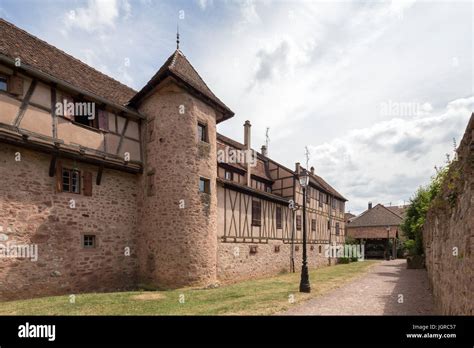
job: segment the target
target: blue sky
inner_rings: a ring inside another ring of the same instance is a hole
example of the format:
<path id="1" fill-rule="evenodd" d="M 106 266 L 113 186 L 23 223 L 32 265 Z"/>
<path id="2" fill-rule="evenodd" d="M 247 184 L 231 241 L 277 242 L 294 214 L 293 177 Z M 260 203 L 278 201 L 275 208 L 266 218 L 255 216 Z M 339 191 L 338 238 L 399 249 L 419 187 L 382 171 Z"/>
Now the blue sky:
<path id="1" fill-rule="evenodd" d="M 309 164 L 349 200 L 348 209 L 356 213 L 364 210 L 368 201 L 396 204 L 409 198 L 419 185 L 428 183 L 436 165 L 442 165 L 448 153 L 452 152 L 452 138 L 461 139 L 474 105 L 473 78 L 473 3 L 469 1 L 326 1 L 228 0 L 168 1 L 134 0 L 44 1 L 0 0 L 0 16 L 133 88 L 140 89 L 175 49 L 176 23 L 180 26 L 182 50 L 214 92 L 236 113 L 235 117 L 219 126 L 219 131 L 238 140 L 243 140 L 243 123 L 248 118 L 252 124 L 253 147 L 258 148 L 264 143 L 266 127 L 270 127 L 270 157 L 293 169 L 295 161 L 305 163 L 304 147 L 308 146 L 311 152 Z"/>

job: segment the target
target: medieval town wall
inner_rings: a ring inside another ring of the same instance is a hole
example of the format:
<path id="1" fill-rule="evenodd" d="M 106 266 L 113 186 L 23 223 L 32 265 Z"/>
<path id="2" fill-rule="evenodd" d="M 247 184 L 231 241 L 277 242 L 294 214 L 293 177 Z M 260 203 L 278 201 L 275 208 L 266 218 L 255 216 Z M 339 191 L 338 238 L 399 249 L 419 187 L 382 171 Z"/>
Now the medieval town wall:
<path id="1" fill-rule="evenodd" d="M 92 173 L 92 196 L 62 192 L 56 192 L 56 176 L 52 177 L 48 175 L 51 159 L 50 155 L 2 143 L 0 147 L 0 176 L 2 180 L 0 192 L 0 226 L 1 244 L 13 243 L 17 245 L 38 245 L 37 261 L 33 261 L 29 258 L 0 257 L 0 300 L 5 300 L 96 291 L 114 291 L 132 288 L 136 282 L 137 260 L 136 240 L 137 210 L 137 176 L 113 170 L 104 169 L 100 186 L 96 185 L 97 167 L 59 158 L 64 168 L 78 168 L 83 174 L 86 170 Z M 97 248 L 83 249 L 82 240 L 84 234 L 96 235 Z M 74 200 L 75 208 L 71 208 L 71 200 Z"/>
<path id="2" fill-rule="evenodd" d="M 471 297 L 474 292 L 474 257 L 473 253 L 474 237 L 474 223 L 473 196 L 474 184 L 473 161 L 473 148 L 474 118 L 472 115 L 463 139 L 458 149 L 458 160 L 451 165 L 447 180 L 442 189 L 443 200 L 435 203 L 434 207 L 429 210 L 423 230 L 423 240 L 426 266 L 433 291 L 437 313 L 449 315 L 474 315 L 474 304 Z"/>

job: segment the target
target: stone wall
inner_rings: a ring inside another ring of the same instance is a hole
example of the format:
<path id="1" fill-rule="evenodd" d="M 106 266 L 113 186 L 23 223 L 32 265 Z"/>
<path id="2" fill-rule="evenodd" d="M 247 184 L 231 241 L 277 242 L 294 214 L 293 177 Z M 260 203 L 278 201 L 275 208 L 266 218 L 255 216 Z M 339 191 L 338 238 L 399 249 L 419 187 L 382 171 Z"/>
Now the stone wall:
<path id="1" fill-rule="evenodd" d="M 216 150 L 216 115 L 213 109 L 195 98 L 172 82 L 165 84 L 162 88 L 146 99 L 138 109 L 147 116 L 147 125 L 144 136 L 145 146 L 145 169 L 140 182 L 140 207 L 139 243 L 140 282 L 150 286 L 166 288 L 194 285 L 208 285 L 216 282 L 216 261 L 217 253 L 216 230 L 217 211 L 216 184 L 217 167 Z M 198 140 L 197 127 L 198 121 L 207 125 L 208 143 Z M 199 192 L 199 180 L 201 176 L 210 180 L 210 194 Z"/>
<path id="2" fill-rule="evenodd" d="M 218 242 L 218 252 L 217 273 L 219 281 L 226 283 L 265 276 L 274 275 L 281 273 L 286 273 L 291 271 L 291 244 L 285 244 L 280 241 L 274 241 L 271 240 L 266 244 L 238 243 Z M 307 251 L 308 267 L 313 268 L 320 267 L 328 265 L 328 259 L 325 255 L 325 245 L 311 244 L 307 246 Z M 303 249 L 301 244 L 295 244 L 297 249 L 294 253 L 294 263 L 296 272 L 300 272 L 302 264 L 302 253 Z M 252 252 L 252 247 L 255 252 Z"/>
<path id="3" fill-rule="evenodd" d="M 440 314 L 453 315 L 474 315 L 474 257 L 473 253 L 474 237 L 474 211 L 472 205 L 474 198 L 473 147 L 474 117 L 472 116 L 462 141 L 458 149 L 458 161 L 451 166 L 447 181 L 442 189 L 442 200 L 437 201 L 428 213 L 423 232 L 423 241 L 425 253 L 427 270 L 432 287 L 437 310 Z"/>
<path id="4" fill-rule="evenodd" d="M 129 288 L 135 284 L 137 264 L 136 242 L 134 234 L 136 230 L 136 198 L 137 176 L 111 170 L 104 170 L 101 185 L 96 185 L 97 167 L 61 159 L 63 167 L 76 167 L 82 171 L 90 171 L 93 175 L 93 185 L 92 196 L 62 192 L 56 193 L 55 186 L 56 178 L 48 175 L 51 156 L 0 143 L 0 162 L 0 232 L 3 238 L 9 237 L 0 243 L 34 244 L 38 245 L 38 258 L 37 262 L 23 258 L 0 258 L 0 300 L 25 298 L 92 291 L 110 291 Z M 94 249 L 83 249 L 82 244 L 82 234 L 96 234 L 98 247 Z M 125 255 L 125 247 L 130 247 L 130 256 Z M 75 209 L 71 208 L 70 199 L 75 200 Z M 14 161 L 17 154 L 21 156 L 21 161 Z"/>

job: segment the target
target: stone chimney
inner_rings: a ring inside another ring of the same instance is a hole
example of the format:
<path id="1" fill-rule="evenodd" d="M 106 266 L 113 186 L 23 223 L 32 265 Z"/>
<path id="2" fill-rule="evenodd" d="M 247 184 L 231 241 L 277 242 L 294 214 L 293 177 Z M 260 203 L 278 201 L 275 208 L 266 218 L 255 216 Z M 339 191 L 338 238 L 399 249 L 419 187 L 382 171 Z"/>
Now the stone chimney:
<path id="1" fill-rule="evenodd" d="M 244 124 L 244 144 L 247 155 L 247 159 L 251 150 L 251 126 L 250 121 L 246 120 Z M 247 181 L 247 186 L 251 187 L 251 165 L 247 160 L 246 167 L 247 172 L 246 175 Z"/>
<path id="2" fill-rule="evenodd" d="M 372 202 L 368 202 L 368 210 L 372 209 Z"/>
<path id="3" fill-rule="evenodd" d="M 301 167 L 300 169 L 300 164 L 301 163 L 297 162 L 295 164 L 295 171 L 298 176 L 300 173 Z"/>
<path id="4" fill-rule="evenodd" d="M 314 172 L 315 170 L 313 166 L 310 168 L 311 174 L 315 175 L 314 174 Z"/>
<path id="5" fill-rule="evenodd" d="M 266 145 L 262 145 L 261 150 L 261 154 L 264 156 L 268 156 L 268 153 Z"/>

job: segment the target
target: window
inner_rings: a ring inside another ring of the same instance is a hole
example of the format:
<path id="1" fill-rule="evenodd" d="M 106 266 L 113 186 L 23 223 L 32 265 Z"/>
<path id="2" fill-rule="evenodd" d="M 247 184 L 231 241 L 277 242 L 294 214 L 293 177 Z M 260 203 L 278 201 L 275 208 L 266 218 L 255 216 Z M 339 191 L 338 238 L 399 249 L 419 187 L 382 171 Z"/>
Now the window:
<path id="1" fill-rule="evenodd" d="M 83 238 L 83 248 L 90 249 L 95 248 L 96 246 L 96 236 L 94 235 L 84 235 Z"/>
<path id="2" fill-rule="evenodd" d="M 297 215 L 296 218 L 296 226 L 297 230 L 301 230 L 301 215 Z"/>
<path id="3" fill-rule="evenodd" d="M 310 204 L 308 203 L 310 203 L 311 195 L 311 188 L 308 187 L 306 190 L 306 203 Z"/>
<path id="4" fill-rule="evenodd" d="M 276 207 L 276 228 L 278 229 L 282 229 L 282 208 L 280 207 Z"/>
<path id="5" fill-rule="evenodd" d="M 80 172 L 76 170 L 70 169 L 64 169 L 63 167 L 62 172 L 62 191 L 65 192 L 69 192 L 79 194 L 80 192 Z"/>
<path id="6" fill-rule="evenodd" d="M 233 172 L 229 171 L 225 171 L 225 179 L 228 180 L 232 181 L 233 179 Z"/>
<path id="7" fill-rule="evenodd" d="M 336 228 L 335 234 L 338 235 L 339 235 L 340 232 L 339 227 L 339 223 L 336 223 L 335 229 Z"/>
<path id="8" fill-rule="evenodd" d="M 323 194 L 322 192 L 319 192 L 319 207 L 323 207 L 323 197 L 324 199 Z"/>
<path id="9" fill-rule="evenodd" d="M 0 90 L 5 91 L 7 91 L 8 87 L 7 82 L 7 78 L 3 76 L 0 76 Z"/>
<path id="10" fill-rule="evenodd" d="M 261 202 L 259 201 L 253 200 L 252 203 L 252 225 L 255 226 L 261 226 Z"/>
<path id="11" fill-rule="evenodd" d="M 332 200 L 331 198 L 331 205 L 334 210 L 336 207 L 337 200 L 333 198 Z"/>
<path id="12" fill-rule="evenodd" d="M 210 179 L 200 178 L 199 183 L 199 190 L 200 192 L 209 194 L 210 192 Z"/>
<path id="13" fill-rule="evenodd" d="M 316 231 L 316 219 L 312 219 L 311 222 L 311 231 Z"/>
<path id="14" fill-rule="evenodd" d="M 198 140 L 204 142 L 208 142 L 207 130 L 207 126 L 206 125 L 202 123 L 198 123 Z"/>
<path id="15" fill-rule="evenodd" d="M 272 189 L 270 185 L 267 185 L 266 188 L 266 192 L 271 193 L 272 191 Z"/>
<path id="16" fill-rule="evenodd" d="M 331 222 L 329 219 L 327 225 L 329 231 L 331 228 Z"/>

